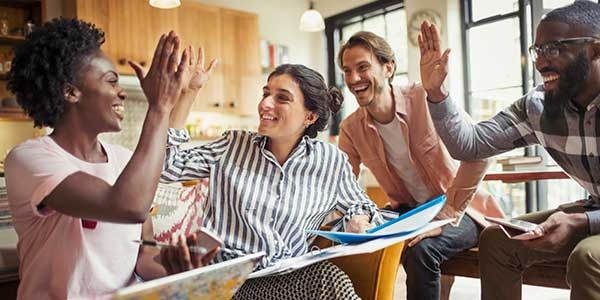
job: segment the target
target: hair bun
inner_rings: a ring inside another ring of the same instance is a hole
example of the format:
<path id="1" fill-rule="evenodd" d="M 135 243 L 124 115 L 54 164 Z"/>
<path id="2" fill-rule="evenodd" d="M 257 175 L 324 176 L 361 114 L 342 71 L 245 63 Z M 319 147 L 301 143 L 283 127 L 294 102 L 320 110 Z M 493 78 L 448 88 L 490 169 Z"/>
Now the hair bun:
<path id="1" fill-rule="evenodd" d="M 329 107 L 333 114 L 336 114 L 340 109 L 344 99 L 343 100 L 343 95 L 341 91 L 337 87 L 333 86 L 329 87 L 328 91 L 329 99 Z"/>

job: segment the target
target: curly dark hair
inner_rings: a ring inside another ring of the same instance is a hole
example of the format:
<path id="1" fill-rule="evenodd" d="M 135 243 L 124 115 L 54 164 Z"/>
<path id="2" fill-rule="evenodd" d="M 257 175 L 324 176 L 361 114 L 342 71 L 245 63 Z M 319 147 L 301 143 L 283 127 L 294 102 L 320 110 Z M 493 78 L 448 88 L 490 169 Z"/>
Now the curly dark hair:
<path id="1" fill-rule="evenodd" d="M 335 87 L 328 87 L 324 80 L 323 76 L 317 72 L 303 65 L 297 64 L 284 64 L 279 66 L 268 75 L 268 80 L 275 76 L 286 74 L 292 77 L 299 86 L 304 98 L 304 106 L 310 111 L 316 114 L 318 117 L 317 121 L 306 128 L 305 134 L 312 138 L 316 137 L 318 132 L 326 129 L 332 116 L 339 111 L 343 102 L 343 96 L 340 90 Z"/>
<path id="2" fill-rule="evenodd" d="M 554 9 L 542 17 L 541 22 L 559 22 L 568 24 L 581 26 L 586 28 L 592 32 L 589 33 L 596 37 L 600 37 L 600 4 L 589 1 L 583 1 L 579 0 L 568 5 Z"/>
<path id="3" fill-rule="evenodd" d="M 81 64 L 85 59 L 98 52 L 104 40 L 104 32 L 90 23 L 76 19 L 56 18 L 46 23 L 40 28 L 29 34 L 24 42 L 16 47 L 9 79 L 8 87 L 16 96 L 18 103 L 33 120 L 36 127 L 48 126 L 53 128 L 65 111 L 64 99 L 64 84 L 73 82 Z"/>

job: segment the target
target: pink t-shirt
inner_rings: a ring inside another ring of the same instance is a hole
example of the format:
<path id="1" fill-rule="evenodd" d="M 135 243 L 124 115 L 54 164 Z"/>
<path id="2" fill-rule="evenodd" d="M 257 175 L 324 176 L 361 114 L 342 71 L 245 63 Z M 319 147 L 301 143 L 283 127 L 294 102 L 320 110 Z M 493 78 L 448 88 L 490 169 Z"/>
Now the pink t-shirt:
<path id="1" fill-rule="evenodd" d="M 94 229 L 84 228 L 81 218 L 72 217 L 55 211 L 48 207 L 39 210 L 37 206 L 58 184 L 68 176 L 79 171 L 86 172 L 113 184 L 131 157 L 131 152 L 123 147 L 102 143 L 108 158 L 108 163 L 90 163 L 80 160 L 64 150 L 48 136 L 27 141 L 15 147 L 9 154 L 6 160 L 6 179 L 9 203 L 13 214 L 14 224 L 19 239 L 17 249 L 20 263 L 19 267 L 20 279 L 18 299 L 61 299 L 94 298 L 113 292 L 131 282 L 137 258 L 138 246 L 132 240 L 141 238 L 141 224 L 118 224 L 99 221 Z"/>

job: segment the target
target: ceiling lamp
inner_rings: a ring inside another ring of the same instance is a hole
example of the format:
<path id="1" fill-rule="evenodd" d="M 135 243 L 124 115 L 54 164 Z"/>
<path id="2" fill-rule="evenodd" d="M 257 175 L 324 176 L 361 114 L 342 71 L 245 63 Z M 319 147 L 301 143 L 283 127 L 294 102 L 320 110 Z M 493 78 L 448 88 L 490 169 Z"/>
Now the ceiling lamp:
<path id="1" fill-rule="evenodd" d="M 313 1 L 310 2 L 309 10 L 305 11 L 301 16 L 299 28 L 301 31 L 314 32 L 323 30 L 325 28 L 324 21 L 322 15 L 318 11 L 313 9 L 314 5 Z"/>
<path id="2" fill-rule="evenodd" d="M 154 7 L 164 9 L 168 9 L 175 8 L 181 5 L 181 4 L 180 0 L 149 0 L 149 4 Z"/>

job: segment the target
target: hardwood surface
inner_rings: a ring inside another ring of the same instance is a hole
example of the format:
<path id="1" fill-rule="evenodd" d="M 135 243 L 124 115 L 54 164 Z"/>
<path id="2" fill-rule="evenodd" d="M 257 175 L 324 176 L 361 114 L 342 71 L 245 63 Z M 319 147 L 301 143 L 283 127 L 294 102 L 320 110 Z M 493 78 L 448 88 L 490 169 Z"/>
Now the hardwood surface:
<path id="1" fill-rule="evenodd" d="M 564 171 L 556 169 L 551 170 L 529 171 L 510 171 L 504 172 L 490 173 L 486 174 L 483 180 L 500 180 L 504 182 L 510 183 L 530 181 L 537 180 L 560 179 L 568 179 L 570 178 Z"/>

